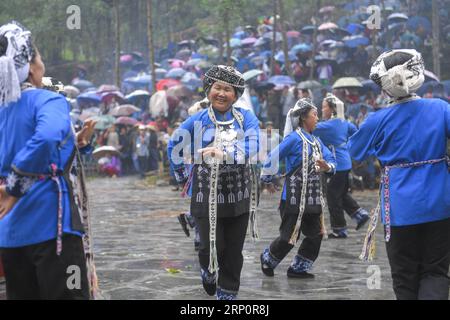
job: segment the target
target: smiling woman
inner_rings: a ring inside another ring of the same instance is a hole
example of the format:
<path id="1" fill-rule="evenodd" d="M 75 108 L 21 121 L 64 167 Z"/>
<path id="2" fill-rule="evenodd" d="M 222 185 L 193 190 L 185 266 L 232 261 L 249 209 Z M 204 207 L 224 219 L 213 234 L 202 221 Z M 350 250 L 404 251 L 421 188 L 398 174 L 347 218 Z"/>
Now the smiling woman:
<path id="1" fill-rule="evenodd" d="M 252 224 L 253 236 L 256 236 L 255 224 L 256 220 L 257 193 L 256 176 L 249 160 L 258 153 L 259 131 L 259 121 L 251 111 L 233 106 L 244 90 L 244 80 L 241 74 L 232 67 L 224 66 L 214 66 L 205 74 L 204 89 L 210 102 L 210 106 L 187 119 L 175 133 L 168 146 L 168 155 L 178 181 L 187 185 L 191 199 L 191 212 L 199 229 L 200 237 L 199 259 L 201 267 L 201 275 L 204 289 L 210 295 L 217 294 L 217 299 L 235 299 L 238 292 L 243 261 L 242 251 L 249 220 Z M 195 165 L 189 167 L 189 173 L 185 168 L 184 160 L 176 161 L 190 156 L 194 158 Z M 198 151 L 188 146 L 196 145 L 194 141 L 201 141 L 201 147 Z M 191 154 L 183 154 L 183 150 L 192 150 Z"/>

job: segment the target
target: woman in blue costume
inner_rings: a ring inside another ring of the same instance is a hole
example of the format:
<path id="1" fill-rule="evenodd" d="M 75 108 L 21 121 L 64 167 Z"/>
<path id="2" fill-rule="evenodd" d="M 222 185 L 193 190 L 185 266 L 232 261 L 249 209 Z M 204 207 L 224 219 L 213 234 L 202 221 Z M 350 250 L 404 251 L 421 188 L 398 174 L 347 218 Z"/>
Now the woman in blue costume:
<path id="1" fill-rule="evenodd" d="M 446 151 L 447 140 L 450 136 L 450 107 L 447 102 L 437 99 L 423 99 L 414 94 L 424 83 L 424 64 L 421 54 L 414 50 L 394 50 L 383 53 L 374 63 L 371 70 L 371 77 L 392 100 L 387 107 L 369 116 L 356 134 L 349 139 L 349 149 L 351 156 L 359 162 L 372 155 L 378 158 L 382 166 L 381 188 L 380 192 L 381 200 L 376 212 L 372 217 L 361 258 L 370 260 L 374 254 L 374 239 L 378 216 L 381 211 L 385 232 L 386 247 L 392 274 L 394 291 L 398 299 L 449 299 L 450 229 L 450 178 L 448 158 Z"/>
<path id="2" fill-rule="evenodd" d="M 244 80 L 241 74 L 232 67 L 224 66 L 214 66 L 205 74 L 204 88 L 210 103 L 208 107 L 188 118 L 175 133 L 168 144 L 168 156 L 178 182 L 188 183 L 191 200 L 190 212 L 200 233 L 199 259 L 203 286 L 208 295 L 217 294 L 217 299 L 236 299 L 240 284 L 240 275 L 243 264 L 242 250 L 249 220 L 252 224 L 253 236 L 256 237 L 255 219 L 257 200 L 257 184 L 251 164 L 251 159 L 258 153 L 259 121 L 251 111 L 233 106 L 244 90 Z M 190 162 L 190 173 L 185 169 Z"/>
<path id="3" fill-rule="evenodd" d="M 318 256 L 325 229 L 323 217 L 324 200 L 321 179 L 321 172 L 335 174 L 336 162 L 331 152 L 319 139 L 312 135 L 318 120 L 317 109 L 308 98 L 298 100 L 294 108 L 289 111 L 286 121 L 285 137 L 279 146 L 272 151 L 264 163 L 261 175 L 262 182 L 268 185 L 269 191 L 274 192 L 273 179 L 278 171 L 279 162 L 285 159 L 287 173 L 279 208 L 282 221 L 280 227 L 280 234 L 260 256 L 262 272 L 268 276 L 274 276 L 274 269 L 286 256 L 298 241 L 301 231 L 305 236 L 293 261 L 287 272 L 287 276 L 295 278 L 311 278 L 315 276 L 309 272 Z"/>
<path id="4" fill-rule="evenodd" d="M 89 233 L 88 205 L 79 154 L 78 146 L 88 148 L 87 141 L 93 130 L 93 126 L 76 136 L 71 126 L 68 103 L 62 95 L 41 89 L 45 67 L 37 50 L 31 41 L 31 33 L 15 21 L 0 27 L 0 214 L 0 237 L 1 259 L 4 265 L 6 280 L 7 299 L 88 299 L 94 297 L 96 292 L 96 279 Z M 75 272 L 80 281 L 72 281 Z"/>
<path id="5" fill-rule="evenodd" d="M 356 132 L 357 128 L 351 123 L 345 120 L 344 111 L 344 103 L 335 96 L 331 94 L 327 94 L 322 103 L 322 113 L 324 121 L 318 123 L 316 128 L 313 134 L 321 139 L 322 142 L 331 150 L 337 161 L 336 174 L 328 179 L 327 186 L 327 202 L 330 214 L 330 220 L 332 231 L 328 236 L 330 238 L 347 238 L 347 226 L 344 214 L 344 210 L 350 217 L 356 221 L 356 230 L 360 229 L 369 219 L 367 211 L 360 207 L 349 193 L 349 175 L 352 165 L 351 158 L 348 151 L 347 144 L 348 138 Z"/>

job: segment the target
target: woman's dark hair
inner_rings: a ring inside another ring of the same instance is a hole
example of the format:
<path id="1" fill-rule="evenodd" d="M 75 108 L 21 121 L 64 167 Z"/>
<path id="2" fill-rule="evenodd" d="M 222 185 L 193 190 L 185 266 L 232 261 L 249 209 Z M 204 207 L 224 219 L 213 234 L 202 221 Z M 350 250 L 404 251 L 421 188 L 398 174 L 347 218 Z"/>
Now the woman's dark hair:
<path id="1" fill-rule="evenodd" d="M 316 109 L 312 106 L 309 106 L 296 110 L 292 113 L 292 117 L 297 118 L 295 117 L 299 117 L 299 126 L 302 127 L 303 127 L 304 120 L 306 120 L 310 111 Z"/>
<path id="2" fill-rule="evenodd" d="M 334 103 L 334 99 L 327 97 L 329 98 L 325 98 L 325 100 L 328 104 L 328 105 L 332 111 L 333 116 L 334 115 L 337 115 L 337 107 L 335 101 Z"/>

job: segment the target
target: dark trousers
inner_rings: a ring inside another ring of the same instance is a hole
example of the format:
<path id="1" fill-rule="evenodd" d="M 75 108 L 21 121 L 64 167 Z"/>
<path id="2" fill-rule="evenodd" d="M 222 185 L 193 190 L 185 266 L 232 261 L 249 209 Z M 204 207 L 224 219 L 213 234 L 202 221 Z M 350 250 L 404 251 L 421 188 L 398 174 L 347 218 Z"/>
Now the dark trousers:
<path id="1" fill-rule="evenodd" d="M 309 260 L 314 261 L 317 259 L 320 249 L 323 236 L 321 233 L 321 221 L 320 214 L 305 212 L 302 217 L 301 232 L 305 236 L 298 250 L 298 254 Z M 298 218 L 298 214 L 286 213 L 285 210 L 285 201 L 280 202 L 280 213 L 282 221 L 279 230 L 281 235 L 273 241 L 270 246 L 270 253 L 278 260 L 282 261 L 294 246 L 288 243 L 295 228 L 296 223 Z"/>
<path id="2" fill-rule="evenodd" d="M 144 177 L 146 172 L 147 172 L 148 164 L 148 157 L 146 156 L 139 156 L 138 159 L 140 174 L 143 178 Z"/>
<path id="3" fill-rule="evenodd" d="M 223 218 L 217 218 L 216 235 L 216 243 L 219 268 L 218 277 L 218 287 L 225 290 L 238 293 L 240 285 L 240 277 L 243 264 L 243 257 L 242 252 L 245 240 L 249 217 L 249 212 L 235 217 Z M 200 233 L 199 261 L 202 269 L 208 270 L 209 264 L 210 249 L 209 236 L 209 217 L 195 217 L 195 221 Z"/>
<path id="4" fill-rule="evenodd" d="M 445 220 L 415 225 L 398 227 L 391 227 L 391 236 L 390 240 L 386 245 L 393 281 L 393 288 L 398 300 L 447 300 L 449 297 L 449 279 L 448 275 L 450 260 L 450 219 Z"/>
<path id="5" fill-rule="evenodd" d="M 349 171 L 339 171 L 331 177 L 327 185 L 327 198 L 328 206 L 330 214 L 330 221 L 332 229 L 341 229 L 346 228 L 347 224 L 344 215 L 344 210 L 351 217 L 360 207 L 357 202 L 353 199 L 349 193 Z"/>
<path id="6" fill-rule="evenodd" d="M 42 299 L 51 300 L 85 300 L 89 299 L 89 291 L 86 264 L 82 240 L 80 237 L 67 234 L 63 236 L 63 249 L 61 255 L 57 257 L 56 250 L 56 240 L 52 240 L 37 244 L 18 248 L 3 248 L 1 251 L 1 257 L 4 267 L 6 283 L 6 291 L 7 299 L 12 300 L 38 300 Z M 79 280 L 78 284 L 76 277 L 79 276 Z"/>

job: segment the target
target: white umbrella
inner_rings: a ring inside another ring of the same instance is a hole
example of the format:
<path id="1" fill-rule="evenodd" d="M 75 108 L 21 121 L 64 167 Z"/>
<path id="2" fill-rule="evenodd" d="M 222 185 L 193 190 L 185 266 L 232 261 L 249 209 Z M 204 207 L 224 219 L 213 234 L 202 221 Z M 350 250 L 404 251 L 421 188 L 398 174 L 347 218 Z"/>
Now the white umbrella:
<path id="1" fill-rule="evenodd" d="M 104 157 L 107 155 L 105 154 L 111 153 L 117 155 L 121 154 L 120 153 L 115 147 L 111 146 L 103 146 L 94 150 L 92 154 L 96 160 Z"/>
<path id="2" fill-rule="evenodd" d="M 334 83 L 332 88 L 334 89 L 345 88 L 352 88 L 356 87 L 358 88 L 362 88 L 363 86 L 359 80 L 353 77 L 346 77 L 338 79 L 335 83 Z"/>

